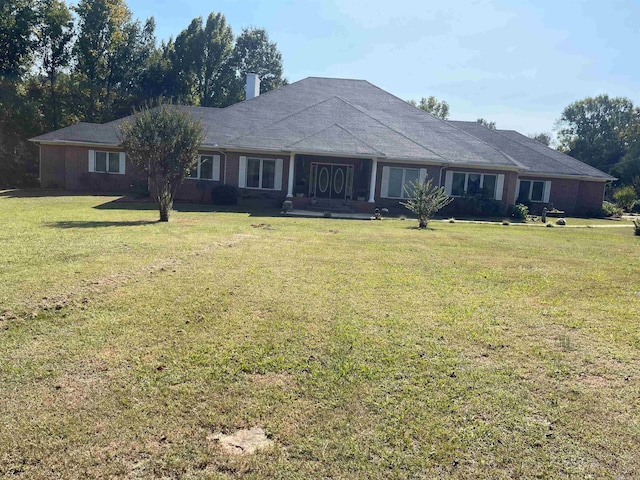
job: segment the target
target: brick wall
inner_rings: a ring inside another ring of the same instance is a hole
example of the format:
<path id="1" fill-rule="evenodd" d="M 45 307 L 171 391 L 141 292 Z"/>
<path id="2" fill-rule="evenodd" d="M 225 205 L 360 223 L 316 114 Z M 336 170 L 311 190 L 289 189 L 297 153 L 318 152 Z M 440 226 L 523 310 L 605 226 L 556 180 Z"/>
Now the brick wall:
<path id="1" fill-rule="evenodd" d="M 587 215 L 595 210 L 596 211 L 602 208 L 606 182 L 580 181 L 578 192 L 578 196 L 575 209 L 575 214 L 580 215 Z"/>
<path id="2" fill-rule="evenodd" d="M 182 184 L 179 188 L 176 194 L 176 200 L 189 202 L 204 203 L 211 203 L 211 192 L 214 187 L 223 184 L 227 167 L 226 162 L 226 156 L 222 152 L 216 151 L 201 152 L 202 155 L 220 155 L 220 181 L 204 180 L 185 178 Z"/>
<path id="3" fill-rule="evenodd" d="M 285 154 L 281 155 L 229 152 L 226 154 L 228 167 L 226 179 L 226 184 L 238 187 L 239 183 L 239 160 L 240 156 L 244 156 L 253 158 L 268 159 L 283 159 L 282 186 L 280 190 L 267 190 L 247 188 L 241 188 L 240 193 L 241 197 L 248 198 L 265 198 L 282 200 L 286 197 L 288 188 L 289 162 L 289 155 Z"/>
<path id="4" fill-rule="evenodd" d="M 88 164 L 89 148 L 84 147 L 66 146 L 66 189 L 78 191 L 117 192 L 127 192 L 133 189 L 136 182 L 146 186 L 146 177 L 138 173 L 135 166 L 131 162 L 127 161 L 125 167 L 125 174 L 117 174 L 97 172 L 89 172 Z M 93 150 L 112 152 L 118 152 L 117 149 L 101 147 Z"/>
<path id="5" fill-rule="evenodd" d="M 387 208 L 391 211 L 397 211 L 395 212 L 406 210 L 399 203 L 402 199 L 393 199 L 381 198 L 382 184 L 382 170 L 384 166 L 403 168 L 426 168 L 427 172 L 427 178 L 433 180 L 432 185 L 439 185 L 440 177 L 440 167 L 433 165 L 419 165 L 408 163 L 388 163 L 379 161 L 377 167 L 375 194 L 375 208 Z M 444 182 L 444 176 L 442 181 Z"/>
<path id="6" fill-rule="evenodd" d="M 127 161 L 125 175 L 93 172 L 88 172 L 88 163 L 89 147 L 73 146 L 41 145 L 41 184 L 43 188 L 58 188 L 76 191 L 99 192 L 130 192 L 137 183 L 141 187 L 146 186 L 146 178 L 137 172 L 133 164 Z M 570 214 L 584 215 L 601 207 L 605 186 L 604 182 L 583 181 L 570 179 L 553 179 L 530 176 L 519 176 L 514 172 L 507 172 L 496 170 L 477 170 L 481 173 L 505 174 L 502 203 L 504 208 L 515 203 L 518 178 L 529 180 L 552 181 L 550 204 Z M 279 191 L 240 188 L 240 197 L 246 200 L 265 201 L 275 206 L 285 198 L 288 190 L 289 155 L 260 154 L 205 152 L 221 155 L 220 182 L 186 179 L 177 195 L 177 199 L 205 203 L 211 201 L 211 190 L 215 185 L 224 184 L 239 186 L 239 156 L 244 156 L 283 160 L 282 187 Z M 405 163 L 401 164 L 378 162 L 375 192 L 376 207 L 402 210 L 398 199 L 380 199 L 383 166 L 392 166 L 411 168 L 426 168 L 428 177 L 433 178 L 435 184 L 444 183 L 446 169 L 442 169 L 438 166 L 428 166 Z M 467 168 L 450 168 L 447 170 L 471 172 L 475 170 Z M 99 148 L 100 151 L 117 151 L 117 149 Z M 448 209 L 454 209 L 453 203 Z M 367 186 L 370 178 L 366 178 Z"/>
<path id="7" fill-rule="evenodd" d="M 65 159 L 66 153 L 66 146 L 42 145 L 40 148 L 40 183 L 42 188 L 63 189 L 67 187 L 65 181 L 66 175 Z"/>

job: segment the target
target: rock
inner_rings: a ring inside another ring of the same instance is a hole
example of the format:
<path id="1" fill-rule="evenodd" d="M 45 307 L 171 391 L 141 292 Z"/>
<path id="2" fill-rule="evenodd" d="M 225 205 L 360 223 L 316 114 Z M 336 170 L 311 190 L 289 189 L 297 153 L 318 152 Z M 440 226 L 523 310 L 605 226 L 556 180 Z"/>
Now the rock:
<path id="1" fill-rule="evenodd" d="M 563 226 L 566 225 L 566 220 L 563 218 L 559 218 L 556 220 L 556 224 L 559 225 Z"/>
<path id="2" fill-rule="evenodd" d="M 292 201 L 290 201 L 287 200 L 283 202 L 282 207 L 282 213 L 286 213 L 291 210 L 293 209 Z"/>

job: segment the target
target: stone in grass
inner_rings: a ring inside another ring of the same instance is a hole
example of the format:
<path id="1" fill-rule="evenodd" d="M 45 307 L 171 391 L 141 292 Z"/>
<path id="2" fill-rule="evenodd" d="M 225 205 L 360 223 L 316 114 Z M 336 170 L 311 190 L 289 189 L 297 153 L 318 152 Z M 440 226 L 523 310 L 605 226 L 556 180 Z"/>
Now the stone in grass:
<path id="1" fill-rule="evenodd" d="M 231 435 L 225 435 L 222 433 L 217 433 L 207 436 L 207 439 L 213 443 L 220 445 L 224 452 L 234 455 L 247 455 L 254 454 L 257 450 L 267 448 L 273 445 L 273 441 L 269 439 L 263 429 L 258 427 L 248 429 L 243 429 L 238 431 Z"/>
<path id="2" fill-rule="evenodd" d="M 559 225 L 563 226 L 566 225 L 566 220 L 563 218 L 559 218 L 556 220 L 556 224 Z"/>

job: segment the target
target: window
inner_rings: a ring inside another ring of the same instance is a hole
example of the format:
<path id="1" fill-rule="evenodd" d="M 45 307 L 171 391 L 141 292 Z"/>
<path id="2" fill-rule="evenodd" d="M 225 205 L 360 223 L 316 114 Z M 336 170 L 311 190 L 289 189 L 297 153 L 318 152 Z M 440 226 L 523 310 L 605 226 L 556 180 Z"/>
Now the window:
<path id="1" fill-rule="evenodd" d="M 545 188 L 545 183 L 549 183 L 551 182 L 524 180 L 520 180 L 519 184 L 518 199 L 519 202 L 548 202 L 548 194 L 546 190 L 550 189 L 550 185 Z"/>
<path id="2" fill-rule="evenodd" d="M 218 155 L 201 155 L 196 163 L 186 177 L 193 179 L 210 180 L 219 181 L 219 169 L 220 167 Z"/>
<path id="3" fill-rule="evenodd" d="M 120 173 L 120 153 L 116 152 L 95 151 L 95 163 L 94 172 L 105 173 Z"/>
<path id="4" fill-rule="evenodd" d="M 487 198 L 495 198 L 496 191 L 497 175 L 484 175 L 483 179 L 482 192 L 483 196 Z"/>
<path id="5" fill-rule="evenodd" d="M 413 191 L 412 185 L 419 181 L 420 175 L 420 169 L 407 168 L 389 167 L 387 192 L 386 197 L 391 198 L 407 198 L 412 195 Z"/>
<path id="6" fill-rule="evenodd" d="M 452 196 L 463 196 L 465 191 L 466 177 L 466 173 L 453 172 L 453 179 L 451 193 Z"/>
<path id="7" fill-rule="evenodd" d="M 451 172 L 451 190 L 450 195 L 456 197 L 479 195 L 494 199 L 496 196 L 497 178 L 497 174 L 486 174 L 462 172 Z"/>
<path id="8" fill-rule="evenodd" d="M 467 186 L 466 191 L 468 196 L 477 195 L 481 193 L 481 183 L 482 175 L 478 174 L 468 173 L 467 176 Z"/>
<path id="9" fill-rule="evenodd" d="M 247 169 L 246 186 L 247 188 L 268 189 L 275 189 L 276 165 L 276 160 L 252 158 L 247 158 Z"/>

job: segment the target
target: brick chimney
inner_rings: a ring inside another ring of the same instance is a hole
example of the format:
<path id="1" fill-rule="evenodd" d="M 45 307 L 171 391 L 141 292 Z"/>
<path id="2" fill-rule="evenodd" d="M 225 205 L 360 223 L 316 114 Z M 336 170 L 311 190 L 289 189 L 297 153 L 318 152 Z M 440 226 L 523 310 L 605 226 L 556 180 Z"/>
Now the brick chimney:
<path id="1" fill-rule="evenodd" d="M 258 75 L 252 72 L 247 74 L 246 80 L 245 95 L 246 100 L 248 100 L 259 96 L 260 92 L 260 79 Z"/>

